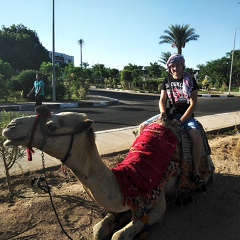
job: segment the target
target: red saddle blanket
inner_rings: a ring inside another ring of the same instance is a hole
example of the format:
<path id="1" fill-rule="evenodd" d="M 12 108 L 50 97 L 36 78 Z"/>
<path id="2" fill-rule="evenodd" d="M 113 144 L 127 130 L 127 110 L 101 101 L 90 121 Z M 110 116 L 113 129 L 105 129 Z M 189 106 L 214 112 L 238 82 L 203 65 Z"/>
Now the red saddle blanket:
<path id="1" fill-rule="evenodd" d="M 179 143 L 177 137 L 173 134 L 171 130 L 164 126 L 157 123 L 153 123 L 145 128 L 139 137 L 135 141 L 132 146 L 125 160 L 112 169 L 115 175 L 119 182 L 122 191 L 124 195 L 124 205 L 127 198 L 133 199 L 139 196 L 146 196 L 151 194 L 152 190 L 156 188 L 164 177 L 164 173 L 165 173 L 170 163 L 172 157 Z"/>

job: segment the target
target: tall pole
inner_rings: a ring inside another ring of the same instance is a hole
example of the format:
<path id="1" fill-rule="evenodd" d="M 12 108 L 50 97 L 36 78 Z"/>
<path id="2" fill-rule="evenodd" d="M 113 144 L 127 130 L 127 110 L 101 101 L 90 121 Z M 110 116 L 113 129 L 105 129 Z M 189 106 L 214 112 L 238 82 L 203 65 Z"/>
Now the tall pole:
<path id="1" fill-rule="evenodd" d="M 231 89 L 232 73 L 233 66 L 234 54 L 235 48 L 236 34 L 237 29 L 239 29 L 240 27 L 239 27 L 235 29 L 234 40 L 232 54 L 231 64 L 230 75 L 229 86 L 229 90 L 228 94 L 230 95 Z"/>
<path id="2" fill-rule="evenodd" d="M 52 80 L 52 101 L 56 101 L 56 93 L 55 88 L 56 88 L 55 84 L 56 80 L 55 67 L 55 23 L 54 21 L 55 17 L 54 0 L 53 1 L 53 7 L 52 18 L 53 16 L 52 21 L 52 65 L 53 69 Z"/>

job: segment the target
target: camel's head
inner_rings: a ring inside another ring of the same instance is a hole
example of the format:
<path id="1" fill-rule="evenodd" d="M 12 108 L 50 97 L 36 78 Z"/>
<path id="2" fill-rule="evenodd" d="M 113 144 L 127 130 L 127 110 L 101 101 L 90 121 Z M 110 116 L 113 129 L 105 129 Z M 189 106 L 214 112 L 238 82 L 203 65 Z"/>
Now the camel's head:
<path id="1" fill-rule="evenodd" d="M 32 131 L 36 123 L 37 116 L 41 115 L 38 119 L 38 124 L 36 125 L 36 129 L 35 133 L 33 137 L 32 146 L 38 149 L 41 145 L 44 137 L 47 138 L 52 139 L 52 142 L 57 141 L 57 136 L 66 136 L 72 133 L 77 133 L 82 132 L 90 128 L 93 122 L 93 121 L 88 119 L 86 114 L 81 113 L 66 112 L 62 113 L 54 114 L 49 114 L 42 117 L 41 114 L 16 118 L 11 121 L 3 131 L 2 135 L 8 139 L 4 143 L 5 146 L 28 146 Z"/>

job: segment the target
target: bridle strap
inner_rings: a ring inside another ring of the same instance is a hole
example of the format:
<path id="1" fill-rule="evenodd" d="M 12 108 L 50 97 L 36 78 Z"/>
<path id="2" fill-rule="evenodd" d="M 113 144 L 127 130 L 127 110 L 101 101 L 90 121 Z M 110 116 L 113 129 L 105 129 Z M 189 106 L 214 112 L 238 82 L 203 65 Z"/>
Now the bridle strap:
<path id="1" fill-rule="evenodd" d="M 31 133 L 31 134 L 27 147 L 28 161 L 32 161 L 32 153 L 34 153 L 34 150 L 32 148 L 32 143 L 36 129 L 38 125 L 39 121 L 40 114 L 37 114 L 36 117 Z"/>
<path id="2" fill-rule="evenodd" d="M 41 151 L 46 141 L 46 137 L 52 137 L 67 136 L 71 136 L 69 147 L 67 152 L 63 160 L 59 160 L 64 164 L 66 162 L 69 157 L 71 157 L 71 152 L 74 140 L 74 135 L 80 133 L 84 131 L 81 131 L 69 133 L 57 135 L 54 135 L 48 134 L 45 132 L 41 123 L 39 123 L 40 118 L 41 117 L 42 117 L 46 118 L 51 116 L 52 115 L 48 113 L 46 114 L 37 114 L 36 117 L 31 133 L 31 135 L 28 143 L 27 148 L 28 161 L 32 161 L 32 153 L 34 153 L 34 151 L 32 148 L 32 143 L 38 124 L 40 124 L 40 125 L 44 138 L 41 145 Z"/>
<path id="3" fill-rule="evenodd" d="M 72 148 L 74 140 L 74 135 L 76 134 L 71 134 L 71 138 L 69 147 L 67 153 L 64 158 L 65 159 L 61 160 L 62 164 L 66 164 L 65 163 L 70 156 L 71 158 L 71 153 L 70 152 Z"/>
<path id="4" fill-rule="evenodd" d="M 51 116 L 51 113 L 49 112 L 46 114 L 37 114 L 36 117 L 31 133 L 31 135 L 28 143 L 27 148 L 28 161 L 32 161 L 32 153 L 34 153 L 34 150 L 32 148 L 32 143 L 37 127 L 39 123 L 40 117 L 42 117 L 46 118 Z"/>

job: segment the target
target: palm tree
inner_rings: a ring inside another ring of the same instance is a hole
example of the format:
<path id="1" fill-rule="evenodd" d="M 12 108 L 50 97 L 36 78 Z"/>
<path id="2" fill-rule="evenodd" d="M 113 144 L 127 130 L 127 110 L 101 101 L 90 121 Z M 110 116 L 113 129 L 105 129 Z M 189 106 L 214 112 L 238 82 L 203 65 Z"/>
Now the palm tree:
<path id="1" fill-rule="evenodd" d="M 159 61 L 158 59 L 159 62 L 165 65 L 166 65 L 167 62 L 170 56 L 172 55 L 171 52 L 167 51 L 169 52 L 163 52 L 161 53 L 161 57 Z"/>
<path id="2" fill-rule="evenodd" d="M 84 41 L 85 40 L 81 39 L 79 41 L 78 39 L 78 43 L 80 46 L 80 56 L 81 68 L 83 64 L 82 61 L 82 47 L 84 43 Z"/>
<path id="3" fill-rule="evenodd" d="M 164 33 L 168 34 L 160 36 L 160 39 L 162 39 L 159 43 L 159 44 L 166 43 L 172 44 L 172 47 L 178 48 L 177 49 L 178 54 L 182 54 L 182 48 L 184 48 L 187 42 L 194 40 L 197 40 L 199 37 L 199 35 L 195 34 L 195 29 L 192 28 L 191 29 L 189 24 L 183 25 L 177 24 L 175 25 L 171 25 L 169 28 L 169 30 L 165 30 Z"/>

